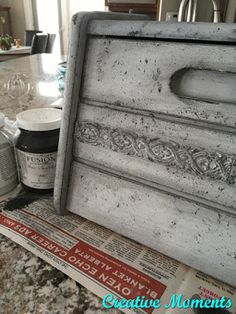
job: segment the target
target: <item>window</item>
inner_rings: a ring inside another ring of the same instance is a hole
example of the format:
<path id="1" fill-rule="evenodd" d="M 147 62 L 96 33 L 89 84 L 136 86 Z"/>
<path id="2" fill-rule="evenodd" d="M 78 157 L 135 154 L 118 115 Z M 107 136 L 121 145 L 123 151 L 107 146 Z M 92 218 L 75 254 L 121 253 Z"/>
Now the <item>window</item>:
<path id="1" fill-rule="evenodd" d="M 59 29 L 60 11 L 61 9 L 59 3 L 61 3 L 57 0 L 34 0 L 34 10 L 36 23 L 34 23 L 38 26 L 36 28 L 42 31 L 44 32 L 42 33 L 56 34 L 56 38 L 54 46 L 53 53 L 60 55 L 60 36 Z"/>

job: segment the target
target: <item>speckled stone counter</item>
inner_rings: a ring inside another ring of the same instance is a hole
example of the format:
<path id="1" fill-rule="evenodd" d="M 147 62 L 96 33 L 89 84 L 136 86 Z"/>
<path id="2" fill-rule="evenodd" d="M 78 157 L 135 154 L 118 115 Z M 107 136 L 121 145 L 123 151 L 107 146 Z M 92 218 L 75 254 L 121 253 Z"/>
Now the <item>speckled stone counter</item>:
<path id="1" fill-rule="evenodd" d="M 88 314 L 107 313 L 109 312 L 101 308 L 101 300 L 89 291 L 61 272 L 15 243 L 4 236 L 0 234 L 0 314 L 28 314 L 32 313 L 43 314 L 78 314 L 83 313 Z M 119 314 L 121 312 L 114 310 L 108 313 Z"/>
<path id="2" fill-rule="evenodd" d="M 53 314 L 108 313 L 101 308 L 101 300 L 85 288 L 81 286 L 61 272 L 15 243 L 0 234 L 0 314 L 27 314 L 31 313 L 44 314 Z M 61 59 L 48 54 L 39 54 L 0 63 L 0 112 L 2 112 L 9 118 L 14 120 L 17 113 L 28 109 L 45 106 L 50 106 L 51 103 L 62 97 L 58 89 L 56 79 L 56 69 Z M 122 313 L 118 311 L 109 311 L 110 313 Z"/>
<path id="3" fill-rule="evenodd" d="M 48 54 L 37 54 L 30 56 L 24 57 L 3 62 L 0 62 L 0 109 L 9 119 L 15 119 L 16 114 L 21 111 L 38 107 L 49 106 L 58 99 L 61 98 L 61 94 L 58 89 L 56 77 L 56 71 L 59 62 L 65 59 Z"/>

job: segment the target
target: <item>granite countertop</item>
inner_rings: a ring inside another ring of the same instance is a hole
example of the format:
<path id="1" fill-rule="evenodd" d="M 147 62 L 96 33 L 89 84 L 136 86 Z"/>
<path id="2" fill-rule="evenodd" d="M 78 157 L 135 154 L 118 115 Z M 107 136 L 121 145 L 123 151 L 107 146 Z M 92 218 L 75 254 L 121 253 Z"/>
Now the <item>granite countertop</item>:
<path id="1" fill-rule="evenodd" d="M 15 243 L 0 234 L 0 314 L 27 314 L 31 313 L 38 314 L 76 314 L 84 313 L 88 314 L 103 313 L 109 313 L 101 308 L 101 300 L 89 291 L 61 272 Z M 50 106 L 51 103 L 61 98 L 56 81 L 56 70 L 59 62 L 63 59 L 47 54 L 37 54 L 0 63 L 0 112 L 2 112 L 10 119 L 14 120 L 17 113 L 28 109 L 45 106 Z M 122 312 L 113 310 L 108 312 L 117 314 Z"/>
<path id="2" fill-rule="evenodd" d="M 66 275 L 22 247 L 0 234 L 0 313 L 3 314 L 56 314 L 92 314 L 107 313 L 109 312 L 101 307 L 101 300 L 96 296 Z M 118 314 L 122 312 L 110 309 L 109 313 Z"/>
<path id="3" fill-rule="evenodd" d="M 62 96 L 58 89 L 58 86 L 56 76 L 56 71 L 58 67 L 58 63 L 65 59 L 62 57 L 55 57 L 54 55 L 46 54 L 38 54 L 10 60 L 4 62 L 0 62 L 0 112 L 2 112 L 10 119 L 15 119 L 16 114 L 24 110 L 40 107 L 50 106 L 54 102 L 61 98 Z"/>
<path id="4" fill-rule="evenodd" d="M 12 48 L 8 50 L 4 50 L 0 49 L 0 55 L 6 55 L 19 54 L 23 54 L 27 53 L 30 54 L 31 50 L 31 46 L 21 46 L 18 48 L 15 47 L 17 46 L 12 46 L 14 47 L 10 47 Z"/>

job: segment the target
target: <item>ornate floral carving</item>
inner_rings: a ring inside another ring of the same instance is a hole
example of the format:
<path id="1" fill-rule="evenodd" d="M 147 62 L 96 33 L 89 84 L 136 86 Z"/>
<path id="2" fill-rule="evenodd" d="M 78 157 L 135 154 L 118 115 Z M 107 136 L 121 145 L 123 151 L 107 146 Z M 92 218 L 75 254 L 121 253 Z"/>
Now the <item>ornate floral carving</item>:
<path id="1" fill-rule="evenodd" d="M 137 157 L 157 163 L 162 163 L 169 167 L 174 167 L 196 175 L 205 176 L 215 180 L 219 180 L 231 184 L 235 184 L 236 176 L 236 155 L 231 155 L 223 154 L 219 152 L 210 152 L 201 148 L 192 146 L 184 145 L 169 140 L 167 141 L 160 138 L 149 138 L 118 128 L 113 128 L 98 124 L 85 121 L 77 124 L 75 132 L 75 137 L 81 142 L 93 145 L 98 146 L 131 156 Z"/>

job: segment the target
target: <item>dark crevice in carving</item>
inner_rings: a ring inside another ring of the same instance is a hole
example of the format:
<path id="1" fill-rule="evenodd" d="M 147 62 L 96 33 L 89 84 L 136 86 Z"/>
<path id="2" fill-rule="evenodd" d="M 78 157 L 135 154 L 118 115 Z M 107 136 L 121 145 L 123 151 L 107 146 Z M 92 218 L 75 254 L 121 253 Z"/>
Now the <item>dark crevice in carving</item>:
<path id="1" fill-rule="evenodd" d="M 89 144 L 94 146 L 98 146 L 130 156 L 141 158 L 156 163 L 162 163 L 169 167 L 173 167 L 190 173 L 196 175 L 209 177 L 214 180 L 224 181 L 228 184 L 235 184 L 236 176 L 236 156 L 225 154 L 218 152 L 210 152 L 198 147 L 180 144 L 174 141 L 157 138 L 150 138 L 142 136 L 138 136 L 136 133 L 127 131 L 120 128 L 113 128 L 92 122 L 85 121 L 77 124 L 75 131 L 75 136 L 80 142 Z"/>
<path id="2" fill-rule="evenodd" d="M 218 123 L 209 121 L 205 122 L 204 120 L 196 120 L 192 118 L 181 116 L 176 115 L 168 113 L 168 114 L 161 112 L 154 112 L 151 110 L 130 107 L 126 105 L 122 104 L 122 107 L 118 106 L 114 103 L 112 104 L 108 102 L 100 102 L 92 98 L 88 98 L 84 97 L 81 101 L 81 106 L 92 106 L 94 107 L 118 111 L 119 112 L 123 112 L 135 114 L 158 119 L 172 123 L 177 124 L 189 126 L 193 126 L 200 129 L 204 128 L 218 131 L 219 130 L 225 132 L 229 132 L 236 135 L 236 128 L 226 125 L 222 125 Z"/>
<path id="3" fill-rule="evenodd" d="M 137 41 L 137 37 L 139 41 L 146 41 L 157 42 L 157 43 L 161 42 L 180 43 L 192 43 L 197 44 L 195 43 L 206 45 L 226 45 L 230 46 L 235 45 L 235 37 L 232 37 L 228 36 L 224 41 L 211 38 L 200 39 L 199 37 L 194 38 L 194 36 L 188 37 L 187 39 L 186 33 L 183 38 L 179 38 L 180 35 L 181 37 L 181 33 L 178 34 L 178 37 L 170 38 L 171 36 L 167 36 L 164 34 L 157 33 L 153 34 L 150 34 L 146 32 L 143 33 L 142 36 L 138 35 L 134 36 L 134 34 L 114 35 L 110 34 L 97 34 L 99 33 L 94 34 L 90 32 L 89 34 L 90 38 L 100 38 L 104 39 L 105 38 L 115 40 L 120 40 Z"/>

